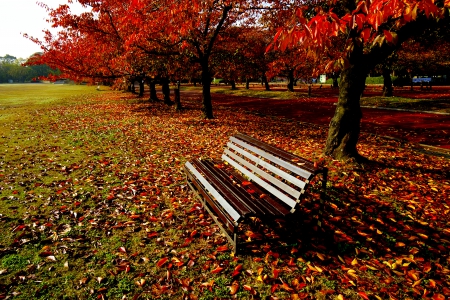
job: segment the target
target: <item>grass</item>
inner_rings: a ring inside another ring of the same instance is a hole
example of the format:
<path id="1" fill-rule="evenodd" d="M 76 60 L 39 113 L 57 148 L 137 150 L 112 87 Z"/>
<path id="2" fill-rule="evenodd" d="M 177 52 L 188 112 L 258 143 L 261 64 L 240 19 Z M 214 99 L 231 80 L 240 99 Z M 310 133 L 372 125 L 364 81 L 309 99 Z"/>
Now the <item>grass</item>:
<path id="1" fill-rule="evenodd" d="M 376 96 L 372 97 L 362 97 L 361 101 L 361 105 L 364 106 L 401 109 L 421 111 L 429 111 L 450 114 L 450 104 L 449 99 L 414 99 L 406 97 L 385 97 Z"/>
<path id="2" fill-rule="evenodd" d="M 240 130 L 312 160 L 320 159 L 326 129 L 279 118 L 261 117 L 225 108 L 216 108 L 214 120 L 203 120 L 198 95 L 183 98 L 184 111 L 178 112 L 159 103 L 150 103 L 123 93 L 108 91 L 97 92 L 94 87 L 41 85 L 0 85 L 3 94 L 0 98 L 0 234 L 0 298 L 25 299 L 133 299 L 218 299 L 231 298 L 230 285 L 239 284 L 236 299 L 277 298 L 360 299 L 359 292 L 365 292 L 371 297 L 413 299 L 426 292 L 429 297 L 447 293 L 449 230 L 448 221 L 449 159 L 429 156 L 416 152 L 409 144 L 361 134 L 359 151 L 372 161 L 366 166 L 345 165 L 324 157 L 330 172 L 328 199 L 322 208 L 317 204 L 318 192 L 313 187 L 299 208 L 300 220 L 292 220 L 295 241 L 266 242 L 236 256 L 218 247 L 227 245 L 226 240 L 187 187 L 182 165 L 193 157 L 219 157 L 228 136 Z M 315 223 L 319 208 L 324 211 L 323 228 L 318 228 Z M 234 278 L 232 273 L 240 264 L 242 268 Z"/>

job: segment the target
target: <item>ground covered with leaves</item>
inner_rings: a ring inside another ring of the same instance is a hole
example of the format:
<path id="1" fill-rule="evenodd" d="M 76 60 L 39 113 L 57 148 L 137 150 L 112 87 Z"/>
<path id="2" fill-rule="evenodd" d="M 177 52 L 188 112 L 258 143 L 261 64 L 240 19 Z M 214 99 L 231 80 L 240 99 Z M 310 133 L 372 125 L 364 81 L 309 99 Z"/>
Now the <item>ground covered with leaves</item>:
<path id="1" fill-rule="evenodd" d="M 184 111 L 176 112 L 170 107 L 137 99 L 126 93 L 102 92 L 95 95 L 74 97 L 53 105 L 33 106 L 32 110 L 8 106 L 4 110 L 22 109 L 8 119 L 0 119 L 0 234 L 0 299 L 230 299 L 413 299 L 420 298 L 445 299 L 450 297 L 450 162 L 448 158 L 424 154 L 408 143 L 363 133 L 359 145 L 359 152 L 369 159 L 363 165 L 345 164 L 320 156 L 328 128 L 296 120 L 247 112 L 243 109 L 216 106 L 214 120 L 202 120 L 200 97 L 194 94 L 183 97 Z M 292 220 L 279 221 L 280 227 L 294 235 L 294 239 L 264 240 L 267 229 L 256 230 L 245 228 L 241 238 L 260 241 L 259 247 L 250 247 L 233 256 L 224 237 L 187 186 L 182 168 L 184 162 L 197 157 L 219 158 L 228 137 L 237 132 L 242 132 L 296 154 L 321 163 L 330 169 L 330 177 L 324 203 L 319 202 L 318 184 L 306 195 L 299 211 Z"/>

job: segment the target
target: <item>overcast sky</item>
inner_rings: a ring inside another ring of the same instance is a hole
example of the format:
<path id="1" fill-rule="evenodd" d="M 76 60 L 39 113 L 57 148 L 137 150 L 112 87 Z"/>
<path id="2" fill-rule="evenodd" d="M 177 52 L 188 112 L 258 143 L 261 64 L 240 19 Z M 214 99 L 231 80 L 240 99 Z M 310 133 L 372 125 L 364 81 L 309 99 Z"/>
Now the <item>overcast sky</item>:
<path id="1" fill-rule="evenodd" d="M 23 33 L 42 39 L 44 35 L 42 32 L 43 29 L 49 29 L 50 25 L 44 20 L 48 17 L 46 10 L 38 5 L 36 0 L 0 0 L 0 56 L 10 55 L 23 58 L 27 58 L 36 52 L 41 51 L 40 47 L 29 40 L 23 37 Z M 45 3 L 50 7 L 55 8 L 62 4 L 67 4 L 67 0 L 38 0 Z M 78 3 L 70 4 L 71 12 L 78 13 L 82 11 L 81 7 Z"/>

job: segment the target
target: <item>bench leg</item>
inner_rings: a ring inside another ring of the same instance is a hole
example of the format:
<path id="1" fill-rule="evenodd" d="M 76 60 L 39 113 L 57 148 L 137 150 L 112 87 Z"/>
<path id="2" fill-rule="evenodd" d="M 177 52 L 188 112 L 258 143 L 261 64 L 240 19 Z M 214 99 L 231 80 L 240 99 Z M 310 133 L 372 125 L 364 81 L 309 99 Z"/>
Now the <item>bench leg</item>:
<path id="1" fill-rule="evenodd" d="M 320 203 L 318 219 L 318 220 L 317 224 L 320 228 L 322 224 L 321 224 L 323 216 L 323 211 L 322 211 L 324 203 L 326 192 L 327 183 L 328 175 L 328 169 L 325 169 L 322 175 L 322 188 L 320 194 Z"/>
<path id="2" fill-rule="evenodd" d="M 196 192 L 196 188 L 191 184 L 189 180 L 187 180 L 187 182 L 191 189 L 195 194 L 202 204 L 203 208 L 204 207 L 211 217 L 219 227 L 221 230 L 225 235 L 228 240 L 232 245 L 233 249 L 233 253 L 236 254 L 237 252 L 237 235 L 236 230 L 237 232 L 237 226 L 235 227 L 234 228 L 232 233 L 234 237 L 232 237 L 220 222 L 218 217 L 214 215 L 214 214 L 210 208 L 209 208 L 207 203 L 200 194 Z"/>

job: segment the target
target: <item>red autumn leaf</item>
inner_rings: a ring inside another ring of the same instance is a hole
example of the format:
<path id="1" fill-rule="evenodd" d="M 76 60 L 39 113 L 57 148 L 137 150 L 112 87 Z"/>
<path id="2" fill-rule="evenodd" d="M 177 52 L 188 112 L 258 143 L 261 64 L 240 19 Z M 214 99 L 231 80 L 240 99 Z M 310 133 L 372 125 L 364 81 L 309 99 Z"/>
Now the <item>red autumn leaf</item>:
<path id="1" fill-rule="evenodd" d="M 163 258 L 162 258 L 158 261 L 156 265 L 160 268 L 161 267 L 169 260 L 167 259 L 169 258 L 165 257 Z"/>
<path id="2" fill-rule="evenodd" d="M 243 267 L 242 264 L 240 264 L 236 266 L 232 274 L 232 277 L 235 277 L 240 274 L 241 271 Z"/>
<path id="3" fill-rule="evenodd" d="M 119 252 L 126 253 L 127 252 L 125 248 L 126 247 L 121 246 L 123 247 L 120 247 L 118 248 Z"/>
<path id="4" fill-rule="evenodd" d="M 369 298 L 365 292 L 360 292 L 362 291 L 358 292 L 359 296 L 363 298 L 365 300 L 369 300 Z"/>
<path id="5" fill-rule="evenodd" d="M 275 292 L 277 289 L 279 285 L 280 284 L 275 283 L 277 284 L 273 284 L 271 288 L 271 292 L 272 294 L 275 293 Z"/>
<path id="6" fill-rule="evenodd" d="M 158 236 L 158 233 L 156 232 L 149 232 L 147 235 L 148 238 L 152 238 Z"/>
<path id="7" fill-rule="evenodd" d="M 226 245 L 222 246 L 221 246 L 216 249 L 217 252 L 223 252 L 228 251 L 228 246 Z"/>
<path id="8" fill-rule="evenodd" d="M 447 298 L 443 295 L 438 293 L 435 293 L 432 297 L 433 300 L 444 300 Z"/>
<path id="9" fill-rule="evenodd" d="M 243 186 L 247 186 L 253 184 L 249 181 L 244 181 L 240 184 Z"/>
<path id="10" fill-rule="evenodd" d="M 215 268 L 215 269 L 211 271 L 211 273 L 216 274 L 221 272 L 225 269 L 221 267 L 219 267 Z"/>

